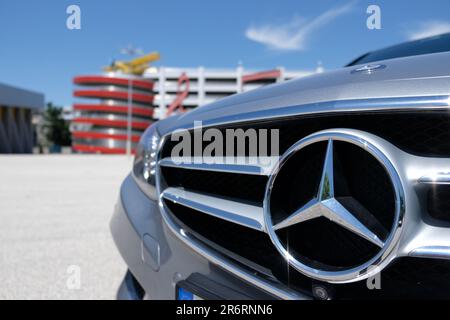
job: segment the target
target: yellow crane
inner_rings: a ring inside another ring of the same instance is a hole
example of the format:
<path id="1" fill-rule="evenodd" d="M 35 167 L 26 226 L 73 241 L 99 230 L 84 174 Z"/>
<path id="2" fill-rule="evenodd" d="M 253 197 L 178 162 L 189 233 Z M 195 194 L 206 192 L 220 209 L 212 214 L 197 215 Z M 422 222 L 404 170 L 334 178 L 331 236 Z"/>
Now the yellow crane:
<path id="1" fill-rule="evenodd" d="M 114 61 L 110 66 L 103 68 L 104 71 L 109 72 L 113 72 L 120 71 L 126 74 L 141 75 L 143 74 L 145 70 L 149 67 L 149 64 L 160 59 L 160 54 L 157 52 L 152 52 L 152 53 L 139 57 L 129 61 Z"/>

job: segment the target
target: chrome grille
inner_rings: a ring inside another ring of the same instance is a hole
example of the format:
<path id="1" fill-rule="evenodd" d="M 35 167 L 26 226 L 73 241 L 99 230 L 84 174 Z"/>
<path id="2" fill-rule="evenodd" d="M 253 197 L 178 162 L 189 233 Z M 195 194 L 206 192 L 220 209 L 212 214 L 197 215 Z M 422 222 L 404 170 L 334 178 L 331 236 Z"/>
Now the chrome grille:
<path id="1" fill-rule="evenodd" d="M 181 226 L 196 236 L 197 240 L 206 244 L 229 258 L 251 269 L 275 278 L 296 289 L 309 289 L 311 281 L 286 265 L 283 258 L 273 250 L 269 238 L 264 232 L 264 222 L 262 218 L 262 198 L 268 177 L 256 175 L 254 168 L 246 167 L 235 168 L 225 165 L 214 167 L 205 167 L 200 165 L 178 166 L 170 164 L 169 156 L 173 143 L 167 140 L 161 151 L 160 172 L 161 197 L 168 211 Z M 242 128 L 253 127 L 276 128 L 280 129 L 281 154 L 294 143 L 309 134 L 323 129 L 341 127 L 363 130 L 380 136 L 407 153 L 427 157 L 450 157 L 449 114 L 439 111 L 431 111 L 426 114 L 403 112 L 384 114 L 380 113 L 319 116 L 253 124 L 247 123 L 237 127 Z M 348 238 L 354 249 L 359 245 Z M 382 202 L 382 188 L 378 194 Z M 390 269 L 395 274 L 395 265 Z M 343 284 L 341 288 L 352 287 Z M 219 127 L 223 130 L 228 127 Z"/>

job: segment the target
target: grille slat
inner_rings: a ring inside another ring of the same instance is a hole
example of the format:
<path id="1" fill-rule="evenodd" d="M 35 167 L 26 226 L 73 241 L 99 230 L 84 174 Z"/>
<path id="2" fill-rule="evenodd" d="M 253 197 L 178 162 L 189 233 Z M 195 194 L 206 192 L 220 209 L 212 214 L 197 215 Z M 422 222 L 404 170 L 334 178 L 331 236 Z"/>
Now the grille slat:
<path id="1" fill-rule="evenodd" d="M 168 188 L 162 193 L 162 197 L 166 200 L 218 218 L 225 220 L 250 228 L 260 231 L 265 231 L 264 222 L 263 211 L 262 207 L 243 203 L 229 199 L 221 198 L 214 196 L 203 194 L 193 192 L 178 188 Z"/>
<path id="2" fill-rule="evenodd" d="M 172 157 L 159 160 L 159 165 L 165 167 L 178 168 L 194 170 L 218 172 L 253 175 L 267 175 L 271 173 L 273 166 L 277 161 L 279 157 L 263 157 L 259 158 L 255 157 L 252 158 L 248 157 L 237 158 L 225 157 L 220 158 L 218 157 L 203 157 L 195 158 Z"/>

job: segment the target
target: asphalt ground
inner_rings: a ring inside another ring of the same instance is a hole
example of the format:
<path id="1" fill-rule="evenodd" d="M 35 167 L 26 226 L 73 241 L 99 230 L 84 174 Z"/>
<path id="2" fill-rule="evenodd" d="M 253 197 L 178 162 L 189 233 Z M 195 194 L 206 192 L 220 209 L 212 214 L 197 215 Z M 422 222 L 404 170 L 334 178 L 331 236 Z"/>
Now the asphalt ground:
<path id="1" fill-rule="evenodd" d="M 0 156 L 0 299 L 114 299 L 118 287 L 125 273 L 126 267 L 115 247 L 109 231 L 109 221 L 118 195 L 121 182 L 131 169 L 131 158 L 124 156 L 81 155 L 29 155 L 13 156 Z"/>

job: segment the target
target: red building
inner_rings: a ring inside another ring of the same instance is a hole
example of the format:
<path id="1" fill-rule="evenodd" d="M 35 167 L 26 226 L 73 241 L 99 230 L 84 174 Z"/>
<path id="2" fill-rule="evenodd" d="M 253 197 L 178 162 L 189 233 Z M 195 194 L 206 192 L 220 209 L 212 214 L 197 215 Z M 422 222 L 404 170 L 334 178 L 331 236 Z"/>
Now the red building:
<path id="1" fill-rule="evenodd" d="M 74 78 L 73 82 L 77 87 L 74 92 L 74 96 L 79 100 L 73 106 L 76 115 L 72 123 L 72 135 L 73 143 L 72 147 L 74 151 L 84 153 L 125 154 L 129 148 L 132 153 L 142 133 L 153 121 L 153 102 L 154 98 L 152 81 L 141 77 L 116 73 L 109 73 L 101 76 L 79 76 Z"/>

